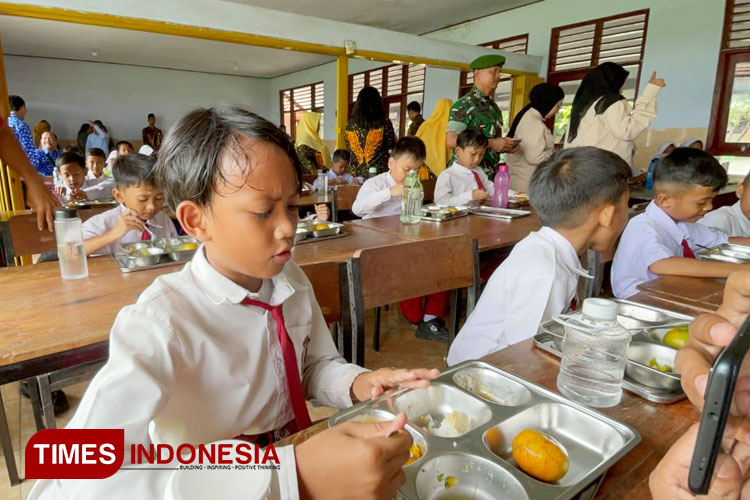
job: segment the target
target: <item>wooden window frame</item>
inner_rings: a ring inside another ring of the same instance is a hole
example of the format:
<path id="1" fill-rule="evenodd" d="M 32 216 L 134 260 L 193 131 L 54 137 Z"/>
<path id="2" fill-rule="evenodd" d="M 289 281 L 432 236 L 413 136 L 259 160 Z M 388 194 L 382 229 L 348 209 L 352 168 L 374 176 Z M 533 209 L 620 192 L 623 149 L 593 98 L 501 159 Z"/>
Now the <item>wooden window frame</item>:
<path id="1" fill-rule="evenodd" d="M 726 143 L 726 137 L 732 88 L 734 81 L 736 63 L 750 62 L 750 47 L 738 48 L 730 48 L 729 44 L 733 11 L 735 0 L 726 0 L 724 22 L 722 30 L 722 38 L 715 81 L 710 119 L 707 133 L 706 150 L 715 155 L 750 156 L 750 143 Z M 748 3 L 743 0 L 742 4 Z"/>
<path id="2" fill-rule="evenodd" d="M 319 81 L 308 84 L 302 85 L 296 87 L 285 89 L 279 91 L 280 119 L 281 124 L 284 124 L 285 113 L 284 100 L 284 94 L 288 92 L 290 96 L 290 111 L 287 112 L 292 114 L 292 118 L 290 121 L 290 126 L 287 132 L 292 139 L 296 139 L 296 129 L 297 121 L 293 116 L 298 112 L 304 112 L 315 111 L 323 113 L 325 102 L 324 91 L 322 101 L 317 103 L 315 88 L 319 85 L 324 85 L 324 81 Z M 298 105 L 294 99 L 294 92 L 309 88 L 311 106 L 309 109 Z M 298 108 L 294 109 L 296 103 Z"/>

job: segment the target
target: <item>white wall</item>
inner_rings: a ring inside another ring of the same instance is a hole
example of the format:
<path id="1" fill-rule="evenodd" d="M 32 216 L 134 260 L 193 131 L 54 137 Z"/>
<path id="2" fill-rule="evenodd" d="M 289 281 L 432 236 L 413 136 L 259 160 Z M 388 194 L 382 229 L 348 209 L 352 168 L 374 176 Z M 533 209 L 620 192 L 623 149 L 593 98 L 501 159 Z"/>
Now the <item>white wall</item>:
<path id="1" fill-rule="evenodd" d="M 115 139 L 141 139 L 141 129 L 147 125 L 146 115 L 152 111 L 157 117 L 157 125 L 164 131 L 184 112 L 195 107 L 205 107 L 220 104 L 243 104 L 265 117 L 270 117 L 270 102 L 268 96 L 269 80 L 252 78 L 109 64 L 13 56 L 4 56 L 9 94 L 20 94 L 27 103 L 28 111 L 26 121 L 32 126 L 41 119 L 47 119 L 60 138 L 75 138 L 80 125 L 90 119 L 100 119 L 105 123 Z"/>
<path id="2" fill-rule="evenodd" d="M 529 33 L 528 53 L 543 57 L 542 76 L 547 73 L 551 28 L 647 8 L 650 9 L 649 20 L 640 89 L 644 86 L 652 71 L 656 69 L 668 84 L 659 99 L 659 115 L 652 127 L 657 128 L 686 127 L 707 127 L 709 119 L 721 38 L 725 0 L 630 0 L 626 3 L 619 0 L 546 0 L 534 4 L 466 23 L 427 35 L 445 40 L 474 44 Z"/>

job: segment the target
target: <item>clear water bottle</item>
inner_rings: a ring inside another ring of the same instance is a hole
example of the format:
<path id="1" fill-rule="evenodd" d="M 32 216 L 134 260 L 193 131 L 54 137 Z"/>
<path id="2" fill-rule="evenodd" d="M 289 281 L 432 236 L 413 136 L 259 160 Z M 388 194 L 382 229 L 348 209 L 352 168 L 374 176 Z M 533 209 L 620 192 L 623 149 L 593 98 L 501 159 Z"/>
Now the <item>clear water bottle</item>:
<path id="1" fill-rule="evenodd" d="M 78 211 L 74 209 L 57 209 L 55 212 L 55 218 L 54 222 L 57 245 L 57 249 L 61 273 L 63 279 L 78 279 L 87 277 L 88 273 L 87 262 L 84 247 L 82 232 L 82 222 L 78 215 Z"/>
<path id="2" fill-rule="evenodd" d="M 56 166 L 53 170 L 53 181 L 54 187 L 62 186 L 64 183 Z"/>
<path id="3" fill-rule="evenodd" d="M 370 166 L 368 170 L 368 178 L 371 178 L 376 176 L 377 174 L 377 168 L 374 166 Z"/>
<path id="4" fill-rule="evenodd" d="M 591 407 L 612 407 L 620 402 L 622 394 L 622 383 L 631 333 L 617 322 L 617 304 L 610 300 L 590 297 L 583 302 L 583 315 L 561 315 L 554 318 L 564 325 L 565 333 L 563 344 L 561 366 L 557 381 L 559 391 L 568 398 Z"/>
<path id="5" fill-rule="evenodd" d="M 318 170 L 317 182 L 318 186 L 318 190 L 324 193 L 328 192 L 328 177 L 327 173 L 323 170 Z"/>
<path id="6" fill-rule="evenodd" d="M 508 194 L 510 186 L 510 175 L 507 164 L 500 164 L 494 179 L 494 192 L 492 202 L 492 206 L 502 208 L 508 208 Z"/>
<path id="7" fill-rule="evenodd" d="M 410 170 L 404 181 L 404 185 L 401 209 L 400 222 L 408 224 L 414 224 L 420 222 L 422 204 L 424 196 L 423 188 L 418 174 L 416 170 Z"/>

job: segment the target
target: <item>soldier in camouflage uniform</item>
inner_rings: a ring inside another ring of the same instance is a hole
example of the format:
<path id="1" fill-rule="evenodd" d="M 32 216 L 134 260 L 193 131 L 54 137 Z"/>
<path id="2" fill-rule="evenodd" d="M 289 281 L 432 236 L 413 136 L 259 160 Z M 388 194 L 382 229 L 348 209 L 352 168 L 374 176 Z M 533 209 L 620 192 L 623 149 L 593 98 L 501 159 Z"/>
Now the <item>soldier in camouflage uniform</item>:
<path id="1" fill-rule="evenodd" d="M 447 134 L 447 147 L 455 148 L 458 135 L 465 129 L 470 127 L 479 128 L 489 140 L 489 144 L 480 167 L 487 175 L 489 179 L 494 179 L 494 175 L 502 153 L 513 151 L 512 139 L 502 136 L 502 115 L 492 96 L 500 80 L 500 70 L 506 59 L 499 55 L 485 55 L 476 59 L 471 63 L 471 67 L 474 71 L 474 78 L 475 84 L 467 94 L 455 102 L 450 112 Z M 456 160 L 455 152 L 451 162 Z"/>

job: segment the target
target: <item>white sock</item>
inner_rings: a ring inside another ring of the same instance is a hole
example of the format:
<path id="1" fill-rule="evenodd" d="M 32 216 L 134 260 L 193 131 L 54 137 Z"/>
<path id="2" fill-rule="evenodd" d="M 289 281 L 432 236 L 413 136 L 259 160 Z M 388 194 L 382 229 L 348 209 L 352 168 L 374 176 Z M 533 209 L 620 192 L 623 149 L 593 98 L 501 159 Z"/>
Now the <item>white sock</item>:
<path id="1" fill-rule="evenodd" d="M 437 316 L 428 314 L 425 314 L 423 317 L 423 322 L 427 322 L 437 318 Z"/>

